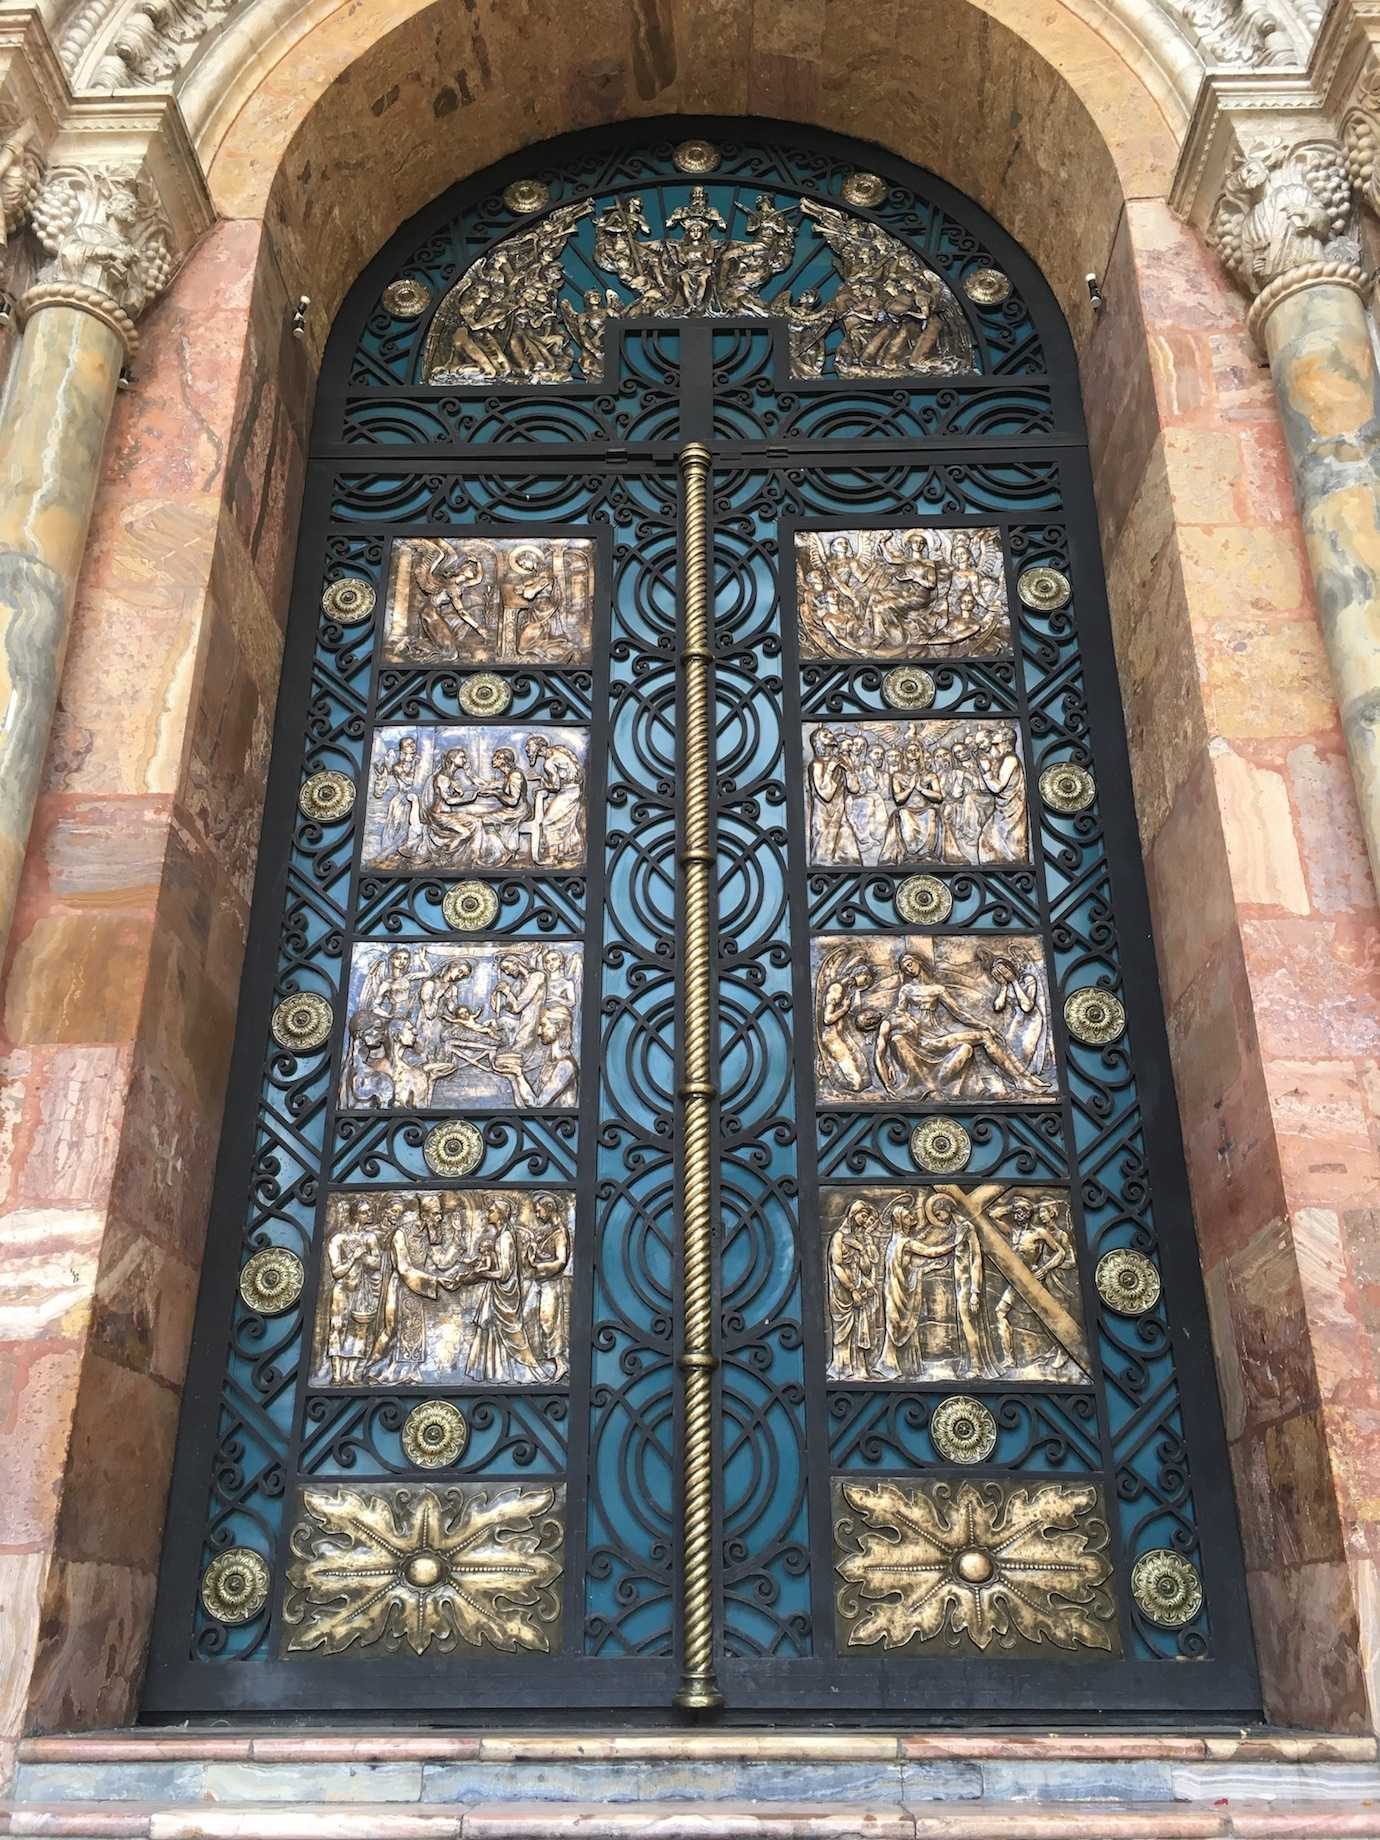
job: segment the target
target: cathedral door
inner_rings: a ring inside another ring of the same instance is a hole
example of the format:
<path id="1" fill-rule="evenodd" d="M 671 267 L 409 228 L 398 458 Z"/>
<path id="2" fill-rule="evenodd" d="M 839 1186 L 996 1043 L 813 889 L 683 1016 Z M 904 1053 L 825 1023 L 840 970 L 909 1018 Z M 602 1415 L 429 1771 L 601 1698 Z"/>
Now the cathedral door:
<path id="1" fill-rule="evenodd" d="M 406 1712 L 444 1718 L 877 1718 L 1253 1714 L 1259 1694 L 1155 975 L 1071 346 L 1047 287 L 1015 244 L 967 200 L 873 149 L 761 122 L 640 123 L 564 141 L 465 182 L 404 228 L 358 282 L 339 316 L 322 373 L 233 1078 L 169 1525 L 148 1714 Z"/>

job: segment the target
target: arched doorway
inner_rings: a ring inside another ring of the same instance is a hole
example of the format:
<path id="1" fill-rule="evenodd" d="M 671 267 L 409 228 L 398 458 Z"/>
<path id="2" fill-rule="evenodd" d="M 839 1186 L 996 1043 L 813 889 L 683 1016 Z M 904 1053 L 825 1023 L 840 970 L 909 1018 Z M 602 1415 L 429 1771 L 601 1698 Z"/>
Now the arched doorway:
<path id="1" fill-rule="evenodd" d="M 757 122 L 680 121 L 569 138 L 466 182 L 404 228 L 356 285 L 338 319 L 323 374 L 232 1089 L 149 1678 L 149 1710 L 641 1711 L 722 1703 L 727 1714 L 1254 1710 L 1258 1697 L 1145 911 L 1070 342 L 1039 274 L 993 222 L 937 181 L 859 144 Z"/>

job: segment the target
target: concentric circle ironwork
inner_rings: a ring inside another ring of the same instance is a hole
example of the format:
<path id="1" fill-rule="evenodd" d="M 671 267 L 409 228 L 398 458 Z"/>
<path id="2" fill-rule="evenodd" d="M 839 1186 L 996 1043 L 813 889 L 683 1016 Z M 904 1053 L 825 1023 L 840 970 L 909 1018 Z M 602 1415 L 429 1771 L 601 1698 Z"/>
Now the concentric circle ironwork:
<path id="1" fill-rule="evenodd" d="M 497 891 L 487 882 L 473 880 L 458 884 L 448 890 L 442 901 L 442 913 L 448 925 L 456 931 L 479 931 L 491 926 L 498 915 L 500 905 Z"/>
<path id="2" fill-rule="evenodd" d="M 402 1450 L 413 1465 L 422 1468 L 441 1468 L 453 1465 L 463 1453 L 469 1438 L 468 1422 L 463 1412 L 445 1400 L 428 1400 L 416 1406 L 405 1419 L 401 1433 Z"/>
<path id="3" fill-rule="evenodd" d="M 481 672 L 465 677 L 457 694 L 457 702 L 466 713 L 476 717 L 491 717 L 505 713 L 512 703 L 512 689 L 506 680 L 495 672 Z"/>
<path id="4" fill-rule="evenodd" d="M 360 576 L 343 576 L 329 584 L 322 596 L 323 611 L 340 624 L 349 625 L 363 623 L 372 617 L 377 601 L 376 589 L 367 578 Z"/>
<path id="5" fill-rule="evenodd" d="M 348 776 L 333 770 L 323 770 L 312 775 L 304 782 L 299 792 L 298 805 L 304 816 L 319 823 L 339 822 L 348 816 L 354 807 L 356 796 L 355 784 Z"/>
<path id="6" fill-rule="evenodd" d="M 314 993 L 295 993 L 281 1001 L 274 1009 L 271 1021 L 271 1033 L 280 1046 L 292 1052 L 307 1052 L 321 1047 L 329 1037 L 333 1022 L 333 1008 L 324 998 Z"/>
<path id="7" fill-rule="evenodd" d="M 246 1306 L 261 1315 L 277 1315 L 291 1308 L 301 1296 L 305 1274 L 302 1260 L 288 1248 L 271 1247 L 260 1250 L 251 1256 L 242 1269 L 239 1282 L 240 1294 Z"/>
<path id="8" fill-rule="evenodd" d="M 263 1609 L 268 1599 L 270 1584 L 269 1567 L 261 1556 L 249 1548 L 234 1547 L 216 1556 L 207 1567 L 202 1577 L 200 1593 L 202 1603 L 208 1615 L 221 1624 L 238 1625 L 250 1621 Z"/>
<path id="9" fill-rule="evenodd" d="M 1064 1020 L 1069 1033 L 1075 1040 L 1090 1046 L 1104 1046 L 1120 1038 L 1125 1030 L 1125 1011 L 1121 1002 L 1113 993 L 1097 987 L 1087 987 L 1071 993 L 1064 1002 Z"/>
<path id="10" fill-rule="evenodd" d="M 484 1149 L 483 1137 L 478 1127 L 469 1121 L 451 1120 L 435 1126 L 423 1143 L 424 1160 L 433 1174 L 445 1177 L 462 1177 L 472 1172 L 480 1164 Z"/>
<path id="11" fill-rule="evenodd" d="M 997 1438 L 996 1420 L 990 1410 L 978 1399 L 960 1395 L 944 1399 L 932 1412 L 929 1422 L 929 1433 L 936 1450 L 946 1461 L 963 1464 L 979 1463 L 987 1460 L 995 1449 Z"/>
<path id="12" fill-rule="evenodd" d="M 1096 785 L 1093 775 L 1085 768 L 1074 762 L 1059 762 L 1046 767 L 1041 773 L 1038 781 L 1041 798 L 1048 807 L 1064 815 L 1073 815 L 1086 810 L 1092 805 L 1096 796 Z"/>
<path id="13" fill-rule="evenodd" d="M 1129 1316 L 1144 1314 L 1154 1307 L 1161 1295 L 1161 1279 L 1153 1262 L 1138 1251 L 1123 1248 L 1109 1251 L 1098 1260 L 1094 1273 L 1096 1288 L 1104 1303 L 1115 1312 Z"/>
<path id="14" fill-rule="evenodd" d="M 895 709 L 912 710 L 927 708 L 933 704 L 936 693 L 935 681 L 928 671 L 916 665 L 902 665 L 889 670 L 883 680 L 882 695 L 887 704 Z"/>
<path id="15" fill-rule="evenodd" d="M 1149 1620 L 1164 1628 L 1179 1628 L 1190 1622 L 1202 1609 L 1203 1595 L 1201 1579 L 1193 1565 L 1172 1550 L 1160 1548 L 1144 1553 L 1136 1560 L 1131 1573 L 1131 1591 L 1136 1604 Z"/>
<path id="16" fill-rule="evenodd" d="M 911 923 L 925 925 L 941 924 L 950 917 L 953 907 L 953 896 L 947 884 L 937 877 L 925 874 L 908 877 L 897 886 L 895 898 L 896 908 L 901 917 Z"/>
<path id="17" fill-rule="evenodd" d="M 971 1139 L 966 1129 L 955 1120 L 941 1117 L 927 1118 L 915 1126 L 910 1135 L 910 1153 L 917 1166 L 931 1173 L 950 1173 L 967 1167 L 971 1154 Z"/>

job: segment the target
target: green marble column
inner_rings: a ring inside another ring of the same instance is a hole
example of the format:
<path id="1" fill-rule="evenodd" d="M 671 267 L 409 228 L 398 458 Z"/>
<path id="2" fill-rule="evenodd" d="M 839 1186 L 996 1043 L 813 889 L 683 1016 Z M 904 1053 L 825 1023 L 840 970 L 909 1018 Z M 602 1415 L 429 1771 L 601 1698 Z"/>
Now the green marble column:
<path id="1" fill-rule="evenodd" d="M 29 319 L 0 425 L 0 957 L 7 939 L 57 698 L 75 589 L 99 478 L 102 452 L 124 354 L 122 337 L 110 322 L 74 305 L 45 305 Z"/>
<path id="2" fill-rule="evenodd" d="M 1269 309 L 1262 331 L 1281 410 L 1302 524 L 1373 875 L 1380 888 L 1380 377 L 1364 306 L 1354 286 L 1318 279 L 1295 288 Z"/>

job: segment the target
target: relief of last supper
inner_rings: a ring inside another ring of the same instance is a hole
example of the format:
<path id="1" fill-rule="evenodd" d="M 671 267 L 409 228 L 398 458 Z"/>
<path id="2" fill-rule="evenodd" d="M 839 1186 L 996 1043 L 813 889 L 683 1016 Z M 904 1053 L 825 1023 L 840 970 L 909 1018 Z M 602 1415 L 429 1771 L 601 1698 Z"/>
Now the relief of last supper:
<path id="1" fill-rule="evenodd" d="M 811 861 L 822 865 L 858 867 L 933 864 L 1000 866 L 1027 862 L 1029 847 L 1025 770 L 1015 729 L 1007 724 L 969 719 L 805 723 L 802 732 Z"/>
<path id="2" fill-rule="evenodd" d="M 1011 651 L 1011 635 L 1000 532 L 994 527 L 944 529 L 925 526 L 906 529 L 797 532 L 795 546 L 800 651 L 803 658 L 926 658 L 995 656 Z"/>
<path id="3" fill-rule="evenodd" d="M 470 1190 L 336 1195 L 329 1201 L 323 1277 L 315 1320 L 312 1384 L 342 1386 L 411 1384 L 539 1384 L 565 1381 L 569 1364 L 569 1300 L 575 1198 L 569 1191 Z"/>
<path id="4" fill-rule="evenodd" d="M 398 540 L 393 548 L 382 654 L 383 662 L 425 665 L 586 665 L 591 658 L 596 546 L 589 538 L 417 538 Z"/>
<path id="5" fill-rule="evenodd" d="M 355 947 L 350 967 L 345 1052 L 339 1101 L 345 1110 L 571 1108 L 577 1104 L 578 1074 L 576 1054 L 581 1004 L 582 960 L 579 945 L 390 945 L 366 943 Z"/>
<path id="6" fill-rule="evenodd" d="M 486 726 L 420 726 L 379 728 L 373 742 L 364 826 L 363 865 L 385 871 L 481 869 L 579 869 L 585 861 L 588 731 L 582 728 Z"/>
<path id="7" fill-rule="evenodd" d="M 946 1185 L 907 1188 L 875 1186 L 826 1189 L 821 1194 L 830 1379 L 839 1382 L 993 1380 L 1086 1384 L 1088 1365 L 1068 1196 L 1057 1189 L 991 1184 L 967 1189 Z"/>
<path id="8" fill-rule="evenodd" d="M 985 942 L 968 936 L 818 936 L 811 943 L 818 1098 L 822 1104 L 984 1101 L 1035 1103 L 1051 1100 L 1058 1090 L 1043 946 L 1037 937 L 1005 935 Z"/>

